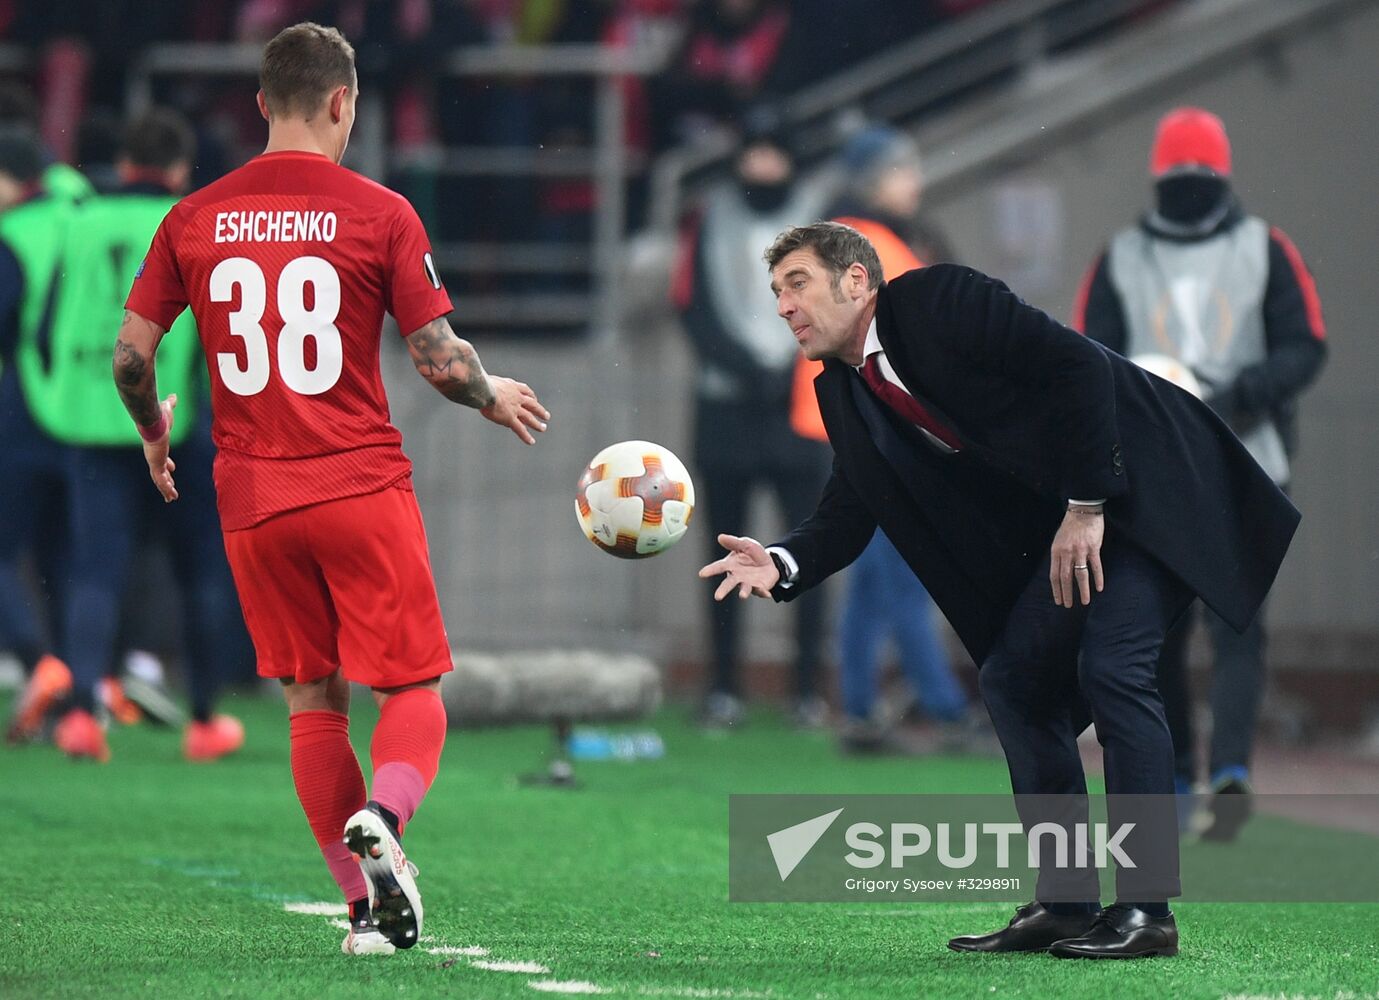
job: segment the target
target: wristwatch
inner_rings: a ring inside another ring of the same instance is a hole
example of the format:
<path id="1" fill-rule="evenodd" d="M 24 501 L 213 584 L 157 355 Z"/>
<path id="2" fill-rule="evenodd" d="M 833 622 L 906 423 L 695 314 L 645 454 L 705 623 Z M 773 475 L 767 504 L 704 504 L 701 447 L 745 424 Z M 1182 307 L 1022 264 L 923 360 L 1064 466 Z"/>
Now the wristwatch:
<path id="1" fill-rule="evenodd" d="M 791 573 L 788 566 L 778 552 L 774 551 L 768 552 L 778 572 L 779 577 L 777 585 L 788 583 L 790 580 Z"/>

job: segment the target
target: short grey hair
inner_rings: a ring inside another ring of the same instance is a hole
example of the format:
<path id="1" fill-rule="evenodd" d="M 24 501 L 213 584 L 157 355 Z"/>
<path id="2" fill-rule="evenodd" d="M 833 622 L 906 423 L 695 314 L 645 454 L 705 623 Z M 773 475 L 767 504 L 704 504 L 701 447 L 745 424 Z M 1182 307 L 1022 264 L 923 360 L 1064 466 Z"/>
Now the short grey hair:
<path id="1" fill-rule="evenodd" d="M 791 228 L 781 233 L 766 251 L 764 257 L 769 269 L 774 270 L 783 258 L 798 250 L 809 249 L 814 251 L 837 284 L 842 274 L 854 263 L 860 264 L 866 269 L 870 288 L 877 289 L 883 282 L 882 266 L 876 250 L 868 238 L 852 227 L 832 221 L 821 221 L 809 225 Z"/>

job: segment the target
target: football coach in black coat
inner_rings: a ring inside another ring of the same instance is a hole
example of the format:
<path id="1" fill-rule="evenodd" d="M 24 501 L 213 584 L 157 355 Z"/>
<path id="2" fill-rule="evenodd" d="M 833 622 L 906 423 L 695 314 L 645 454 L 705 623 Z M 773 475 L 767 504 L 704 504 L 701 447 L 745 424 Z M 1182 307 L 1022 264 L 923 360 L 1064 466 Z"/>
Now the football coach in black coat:
<path id="1" fill-rule="evenodd" d="M 1172 745 L 1155 679 L 1158 651 L 1166 631 L 1196 595 L 1238 630 L 1246 627 L 1269 589 L 1299 520 L 1298 512 L 1206 405 L 1023 302 L 1002 283 L 968 268 L 938 263 L 883 284 L 876 252 L 862 234 L 838 223 L 819 223 L 783 232 L 766 254 L 779 312 L 807 356 L 826 362 L 814 386 L 836 459 L 816 513 L 772 547 L 726 534 L 718 538 L 729 554 L 699 571 L 702 578 L 723 575 L 714 596 L 793 598 L 854 561 L 880 525 L 929 591 L 979 666 L 979 686 L 1006 755 L 1017 804 L 1057 796 L 1085 818 L 1086 785 L 1075 739 L 1091 720 L 1103 747 L 1107 793 L 1160 804 L 1134 817 L 1139 826 L 1126 844 L 1150 845 L 1154 863 L 1117 872 L 1117 903 L 1101 911 L 1094 873 L 1074 877 L 1081 894 L 1041 871 L 1036 899 L 1000 931 L 949 942 L 959 951 L 1045 951 L 1063 957 L 1130 957 L 1177 952 L 1177 930 L 1166 900 L 1179 894 Z"/>

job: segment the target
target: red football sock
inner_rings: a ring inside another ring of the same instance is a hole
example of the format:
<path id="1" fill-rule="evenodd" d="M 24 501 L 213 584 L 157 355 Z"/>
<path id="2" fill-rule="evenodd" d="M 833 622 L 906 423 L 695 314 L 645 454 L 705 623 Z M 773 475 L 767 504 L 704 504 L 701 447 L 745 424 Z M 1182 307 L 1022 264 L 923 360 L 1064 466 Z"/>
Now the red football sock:
<path id="1" fill-rule="evenodd" d="M 348 716 L 325 710 L 309 710 L 290 715 L 291 765 L 295 787 L 309 824 L 329 868 L 348 903 L 366 896 L 368 891 L 360 868 L 341 838 L 348 818 L 366 805 L 366 790 L 359 763 L 349 739 Z"/>
<path id="2" fill-rule="evenodd" d="M 446 733 L 446 714 L 438 692 L 424 688 L 413 688 L 391 697 L 384 703 L 372 741 L 371 752 L 374 774 L 372 799 L 398 817 L 399 834 L 412 816 L 435 778 Z"/>

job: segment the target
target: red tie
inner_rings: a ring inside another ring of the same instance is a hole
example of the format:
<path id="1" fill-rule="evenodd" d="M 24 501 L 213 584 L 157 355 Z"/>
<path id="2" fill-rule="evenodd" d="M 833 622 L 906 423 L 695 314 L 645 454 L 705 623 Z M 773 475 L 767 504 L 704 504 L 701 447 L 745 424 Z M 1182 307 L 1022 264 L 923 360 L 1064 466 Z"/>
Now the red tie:
<path id="1" fill-rule="evenodd" d="M 917 400 L 901 387 L 889 381 L 880 369 L 879 362 L 882 353 L 877 352 L 866 358 L 861 370 L 864 379 L 875 394 L 901 417 L 917 426 L 956 451 L 961 449 L 962 443 L 959 437 L 930 414 Z"/>

